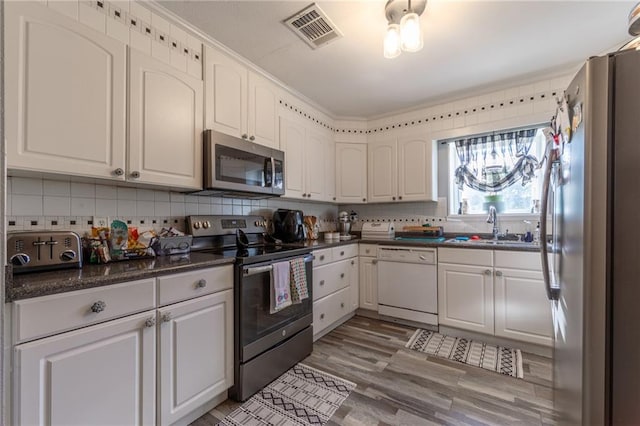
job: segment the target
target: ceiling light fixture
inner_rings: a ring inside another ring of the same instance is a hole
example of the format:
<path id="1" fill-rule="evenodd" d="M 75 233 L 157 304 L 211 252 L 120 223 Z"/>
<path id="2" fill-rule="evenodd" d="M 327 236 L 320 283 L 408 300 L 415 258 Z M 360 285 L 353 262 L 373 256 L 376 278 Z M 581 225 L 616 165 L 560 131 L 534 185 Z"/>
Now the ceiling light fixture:
<path id="1" fill-rule="evenodd" d="M 420 15 L 425 11 L 427 0 L 389 0 L 385 6 L 385 13 L 388 23 L 387 31 L 384 40 L 384 58 L 394 58 L 400 55 L 401 51 L 416 52 L 423 48 L 423 39 L 420 24 Z"/>

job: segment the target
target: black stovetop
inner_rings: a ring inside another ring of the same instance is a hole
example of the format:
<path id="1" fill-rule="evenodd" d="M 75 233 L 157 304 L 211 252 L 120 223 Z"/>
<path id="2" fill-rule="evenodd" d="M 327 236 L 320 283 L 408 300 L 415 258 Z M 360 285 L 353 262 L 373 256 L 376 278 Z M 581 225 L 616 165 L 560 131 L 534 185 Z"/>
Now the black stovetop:
<path id="1" fill-rule="evenodd" d="M 307 248 L 302 245 L 293 245 L 257 245 L 242 249 L 243 248 L 229 247 L 215 248 L 203 250 L 205 252 L 221 255 L 227 258 L 235 258 L 237 264 L 250 264 L 261 263 L 293 257 L 303 256 L 311 252 L 311 248 Z"/>

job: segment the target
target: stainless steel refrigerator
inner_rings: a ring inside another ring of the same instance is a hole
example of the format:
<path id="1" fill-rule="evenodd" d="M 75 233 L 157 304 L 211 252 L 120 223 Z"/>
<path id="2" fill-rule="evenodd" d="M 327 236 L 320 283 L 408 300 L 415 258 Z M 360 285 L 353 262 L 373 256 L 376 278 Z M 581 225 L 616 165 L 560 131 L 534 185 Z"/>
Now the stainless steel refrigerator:
<path id="1" fill-rule="evenodd" d="M 589 59 L 566 89 L 570 126 L 574 129 L 569 142 L 553 143 L 546 167 L 543 199 L 542 228 L 547 228 L 552 235 L 551 242 L 543 252 L 543 271 L 547 280 L 547 292 L 553 304 L 554 322 L 554 400 L 560 424 L 600 425 L 605 424 L 640 424 L 640 51 L 629 50 Z"/>

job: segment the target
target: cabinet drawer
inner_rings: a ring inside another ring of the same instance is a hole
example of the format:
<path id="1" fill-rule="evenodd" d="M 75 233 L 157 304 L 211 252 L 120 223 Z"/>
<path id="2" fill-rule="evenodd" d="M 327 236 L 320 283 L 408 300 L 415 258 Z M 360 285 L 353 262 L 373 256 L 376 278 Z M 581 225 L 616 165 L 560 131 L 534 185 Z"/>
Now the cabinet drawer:
<path id="1" fill-rule="evenodd" d="M 541 262 L 541 253 L 533 252 L 499 251 L 497 249 L 494 253 L 495 261 L 495 267 L 498 268 L 521 269 L 536 271 L 542 271 Z"/>
<path id="2" fill-rule="evenodd" d="M 350 260 L 348 259 L 343 261 L 333 263 L 315 268 L 313 272 L 313 296 L 314 300 L 318 300 L 342 288 L 346 287 L 349 283 Z"/>
<path id="3" fill-rule="evenodd" d="M 493 266 L 493 250 L 475 249 L 438 248 L 438 262 L 443 263 L 454 263 L 467 265 L 488 266 Z"/>
<path id="4" fill-rule="evenodd" d="M 332 257 L 334 261 L 350 258 L 358 255 L 358 244 L 349 244 L 351 245 L 340 246 L 332 248 Z"/>
<path id="5" fill-rule="evenodd" d="M 14 326 L 16 342 L 22 342 L 118 317 L 146 310 L 153 309 L 156 305 L 155 278 L 134 281 L 102 287 L 16 301 L 14 313 Z"/>
<path id="6" fill-rule="evenodd" d="M 328 263 L 332 262 L 332 249 L 330 248 L 325 248 L 327 249 L 315 250 L 313 253 L 315 257 L 315 258 L 313 262 L 314 267 L 324 265 Z"/>
<path id="7" fill-rule="evenodd" d="M 317 334 L 351 311 L 349 307 L 349 302 L 350 288 L 345 288 L 328 296 L 318 301 L 313 303 L 313 324 L 314 334 Z"/>
<path id="8" fill-rule="evenodd" d="M 378 246 L 373 244 L 359 244 L 359 256 L 377 257 L 377 250 Z"/>
<path id="9" fill-rule="evenodd" d="M 158 277 L 159 306 L 161 306 L 204 295 L 227 289 L 233 288 L 233 266 L 229 265 L 219 267 L 199 270 L 178 274 Z"/>

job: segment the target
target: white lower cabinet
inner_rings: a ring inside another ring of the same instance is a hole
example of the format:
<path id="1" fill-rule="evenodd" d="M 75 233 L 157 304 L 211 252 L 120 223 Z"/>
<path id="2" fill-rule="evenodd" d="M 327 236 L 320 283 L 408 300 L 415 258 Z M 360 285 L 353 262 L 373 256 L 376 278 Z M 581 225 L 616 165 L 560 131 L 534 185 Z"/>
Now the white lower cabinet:
<path id="1" fill-rule="evenodd" d="M 171 425 L 224 393 L 233 383 L 233 279 L 232 266 L 222 266 L 195 271 L 24 300 L 13 303 L 11 323 L 14 344 L 21 340 L 33 340 L 14 346 L 12 386 L 12 426 L 30 425 L 92 426 Z M 160 288 L 160 300 L 172 300 L 171 304 L 157 308 L 156 285 Z M 31 330 L 25 324 L 52 324 Z"/>
<path id="2" fill-rule="evenodd" d="M 354 294 L 357 295 L 358 244 L 340 246 L 328 249 L 315 250 L 314 254 L 320 266 L 314 266 L 313 273 L 313 322 L 314 340 L 330 331 L 329 327 L 335 328 L 341 323 L 347 320 L 357 307 L 357 302 L 354 301 Z M 354 270 L 357 275 L 354 277 Z"/>
<path id="3" fill-rule="evenodd" d="M 359 272 L 359 308 L 376 311 L 378 310 L 378 289 L 377 266 L 377 246 L 373 245 L 368 245 L 360 244 Z"/>
<path id="4" fill-rule="evenodd" d="M 539 253 L 496 250 L 483 250 L 439 248 L 438 283 L 439 324 L 546 346 L 552 346 L 552 319 L 551 304 L 547 299 L 541 269 Z"/>
<path id="5" fill-rule="evenodd" d="M 165 426 L 173 423 L 227 389 L 233 384 L 233 290 L 227 290 L 214 294 L 167 306 L 158 310 L 159 317 L 159 397 L 158 424 Z"/>
<path id="6" fill-rule="evenodd" d="M 14 402 L 16 401 L 13 425 L 153 425 L 155 421 L 156 335 L 155 320 L 155 310 L 15 346 Z"/>

